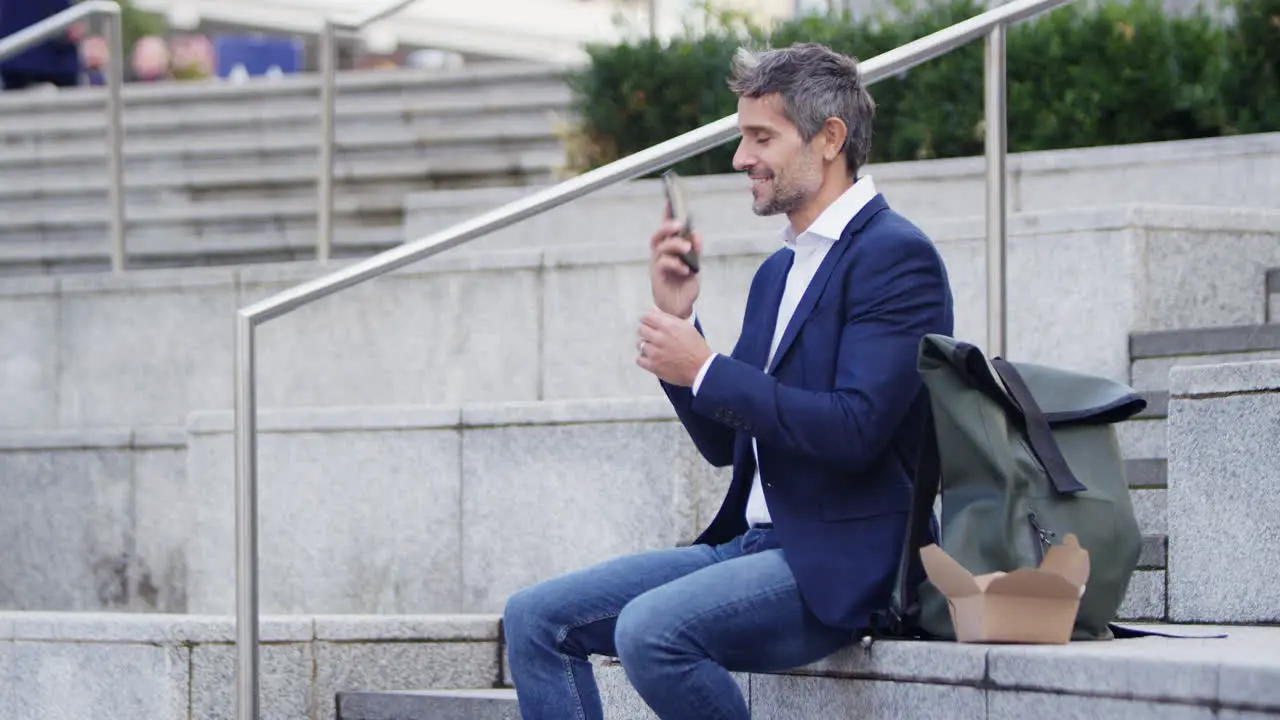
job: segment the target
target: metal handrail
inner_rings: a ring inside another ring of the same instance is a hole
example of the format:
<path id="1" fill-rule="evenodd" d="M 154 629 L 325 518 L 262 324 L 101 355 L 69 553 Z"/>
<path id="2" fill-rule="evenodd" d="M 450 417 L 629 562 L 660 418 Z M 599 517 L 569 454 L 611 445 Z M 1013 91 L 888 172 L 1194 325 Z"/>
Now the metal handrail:
<path id="1" fill-rule="evenodd" d="M 111 212 L 110 256 L 113 272 L 122 273 L 125 267 L 125 216 L 123 148 L 122 93 L 124 57 L 120 6 L 113 0 L 87 0 L 0 40 L 0 60 L 15 55 L 63 32 L 76 23 L 94 16 L 106 17 L 106 40 L 108 44 L 107 75 L 108 86 L 106 102 L 108 137 L 108 189 Z"/>
<path id="2" fill-rule="evenodd" d="M 318 195 L 316 260 L 323 264 L 331 258 L 333 239 L 336 78 L 337 59 L 336 54 L 337 35 L 339 31 L 357 32 L 376 22 L 394 16 L 419 0 L 399 0 L 394 3 L 351 23 L 343 23 L 331 17 L 325 18 L 321 31 L 318 50 L 321 80 L 320 99 L 320 169 L 317 188 Z"/>
<path id="3" fill-rule="evenodd" d="M 235 442 L 237 657 L 237 719 L 256 720 L 259 708 L 257 502 L 257 436 L 255 358 L 255 329 L 260 325 L 327 296 L 549 210 L 603 188 L 653 172 L 734 139 L 739 135 L 734 114 L 456 225 L 281 292 L 239 310 L 236 319 L 234 438 Z M 999 272 L 988 272 L 988 296 L 996 306 L 989 311 L 1000 326 L 992 329 L 992 354 L 1004 354 L 1005 289 L 1004 285 L 1006 177 L 1004 171 L 1005 134 L 1004 113 L 1004 33 L 999 31 L 1006 25 L 1068 3 L 1073 0 L 1016 0 L 860 63 L 864 81 L 867 85 L 900 73 L 979 38 L 989 36 L 985 82 L 987 86 L 987 208 L 1001 213 L 1001 218 L 988 218 L 988 257 L 996 257 Z"/>

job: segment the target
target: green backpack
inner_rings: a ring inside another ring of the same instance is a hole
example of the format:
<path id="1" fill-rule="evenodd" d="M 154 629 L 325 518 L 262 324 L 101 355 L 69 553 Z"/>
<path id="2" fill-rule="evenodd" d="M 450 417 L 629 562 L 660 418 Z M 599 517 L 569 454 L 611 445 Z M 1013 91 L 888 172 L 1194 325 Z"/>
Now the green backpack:
<path id="1" fill-rule="evenodd" d="M 976 346 L 932 334 L 921 341 L 917 365 L 929 394 L 935 442 L 924 442 L 907 535 L 890 613 L 891 634 L 940 639 L 955 639 L 946 599 L 919 571 L 919 548 L 929 543 L 928 529 L 941 479 L 940 547 L 974 575 L 1038 566 L 1047 547 L 1074 533 L 1090 555 L 1090 572 L 1071 639 L 1112 639 L 1114 620 L 1138 561 L 1142 539 L 1132 506 L 1114 424 L 1141 412 L 1147 402 L 1129 387 L 1104 378 L 1035 364 L 988 360 Z"/>

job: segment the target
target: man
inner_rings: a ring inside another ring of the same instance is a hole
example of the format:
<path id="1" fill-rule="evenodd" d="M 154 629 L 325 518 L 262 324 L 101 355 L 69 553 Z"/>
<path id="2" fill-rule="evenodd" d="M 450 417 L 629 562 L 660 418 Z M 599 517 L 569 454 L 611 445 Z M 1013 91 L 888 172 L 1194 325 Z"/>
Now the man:
<path id="1" fill-rule="evenodd" d="M 77 42 L 84 31 L 83 26 L 75 26 L 62 35 L 36 45 L 19 54 L 0 61 L 0 80 L 6 90 L 21 90 L 35 85 L 50 84 L 60 87 L 73 87 L 79 84 L 80 62 Z M 72 0 L 0 0 L 0 38 L 7 37 L 72 7 Z"/>
<path id="2" fill-rule="evenodd" d="M 718 515 L 693 546 L 627 556 L 535 585 L 512 596 L 504 616 L 510 665 L 524 720 L 603 717 L 588 655 L 616 655 L 641 698 L 663 719 L 749 718 L 748 707 L 729 671 L 775 672 L 819 660 L 850 642 L 888 603 L 906 527 L 913 473 L 926 430 L 928 400 L 915 366 L 918 344 L 925 334 L 953 332 L 952 300 L 941 257 L 923 233 L 889 208 L 869 178 L 856 176 L 868 156 L 874 105 L 860 80 L 855 60 L 809 43 L 759 54 L 738 53 L 730 85 L 739 97 L 740 142 L 733 165 L 751 178 L 755 213 L 788 215 L 782 248 L 761 264 L 750 288 L 740 340 L 730 356 L 711 353 L 692 314 L 700 282 L 677 255 L 701 247 L 701 237 L 685 238 L 670 220 L 652 236 L 651 282 L 656 306 L 640 325 L 637 364 L 658 378 L 701 454 L 715 466 L 734 465 L 733 479 Z"/>

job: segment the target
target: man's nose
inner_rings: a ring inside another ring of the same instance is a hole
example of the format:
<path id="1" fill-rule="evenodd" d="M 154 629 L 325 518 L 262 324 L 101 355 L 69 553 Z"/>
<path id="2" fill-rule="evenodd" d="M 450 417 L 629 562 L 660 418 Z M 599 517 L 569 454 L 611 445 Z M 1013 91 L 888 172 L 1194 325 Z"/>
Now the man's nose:
<path id="1" fill-rule="evenodd" d="M 733 157 L 733 166 L 736 171 L 748 171 L 755 165 L 755 158 L 746 151 L 743 143 L 739 143 L 737 148 Z"/>

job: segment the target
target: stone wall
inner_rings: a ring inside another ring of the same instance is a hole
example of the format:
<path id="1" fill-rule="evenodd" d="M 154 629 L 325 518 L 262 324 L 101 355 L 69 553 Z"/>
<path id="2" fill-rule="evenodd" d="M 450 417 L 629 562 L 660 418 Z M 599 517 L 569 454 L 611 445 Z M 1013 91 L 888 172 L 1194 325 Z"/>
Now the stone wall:
<path id="1" fill-rule="evenodd" d="M 235 716 L 235 625 L 229 616 L 208 616 L 118 614 L 0 613 L 0 686 L 7 690 L 0 702 L 0 715 L 10 720 L 81 720 L 88 718 L 167 720 L 232 720 Z M 501 684 L 503 663 L 496 616 L 461 616 L 299 616 L 264 618 L 261 627 L 261 707 L 263 720 L 333 720 L 335 696 L 338 691 L 414 688 L 486 688 Z"/>
<path id="2" fill-rule="evenodd" d="M 1280 480 L 1280 361 L 1177 367 L 1172 371 L 1169 421 L 1168 516 L 1169 542 L 1169 612 L 1172 620 L 1194 622 L 1280 623 L 1280 559 L 1272 542 L 1280 515 L 1276 490 Z"/>
<path id="3" fill-rule="evenodd" d="M 259 329 L 259 401 L 262 407 L 445 404 L 657 395 L 656 383 L 633 364 L 637 320 L 651 305 L 646 266 L 646 228 L 627 232 L 634 242 L 440 256 L 278 319 Z M 314 264 L 137 272 L 120 278 L 98 275 L 0 279 L 0 346 L 16 349 L 0 362 L 0 428 L 129 427 L 183 424 L 191 411 L 231 408 L 233 316 L 237 308 L 321 274 Z M 1233 325 L 1265 321 L 1265 271 L 1280 266 L 1280 211 L 1135 207 L 1052 212 L 1013 217 L 1009 254 L 1009 354 L 1128 380 L 1128 334 L 1137 330 Z M 767 233 L 709 243 L 699 311 L 714 349 L 728 351 L 736 341 L 747 288 L 759 262 L 778 247 L 776 236 Z M 958 336 L 985 344 L 984 224 L 973 220 L 939 222 L 929 228 L 947 263 L 956 300 Z"/>

